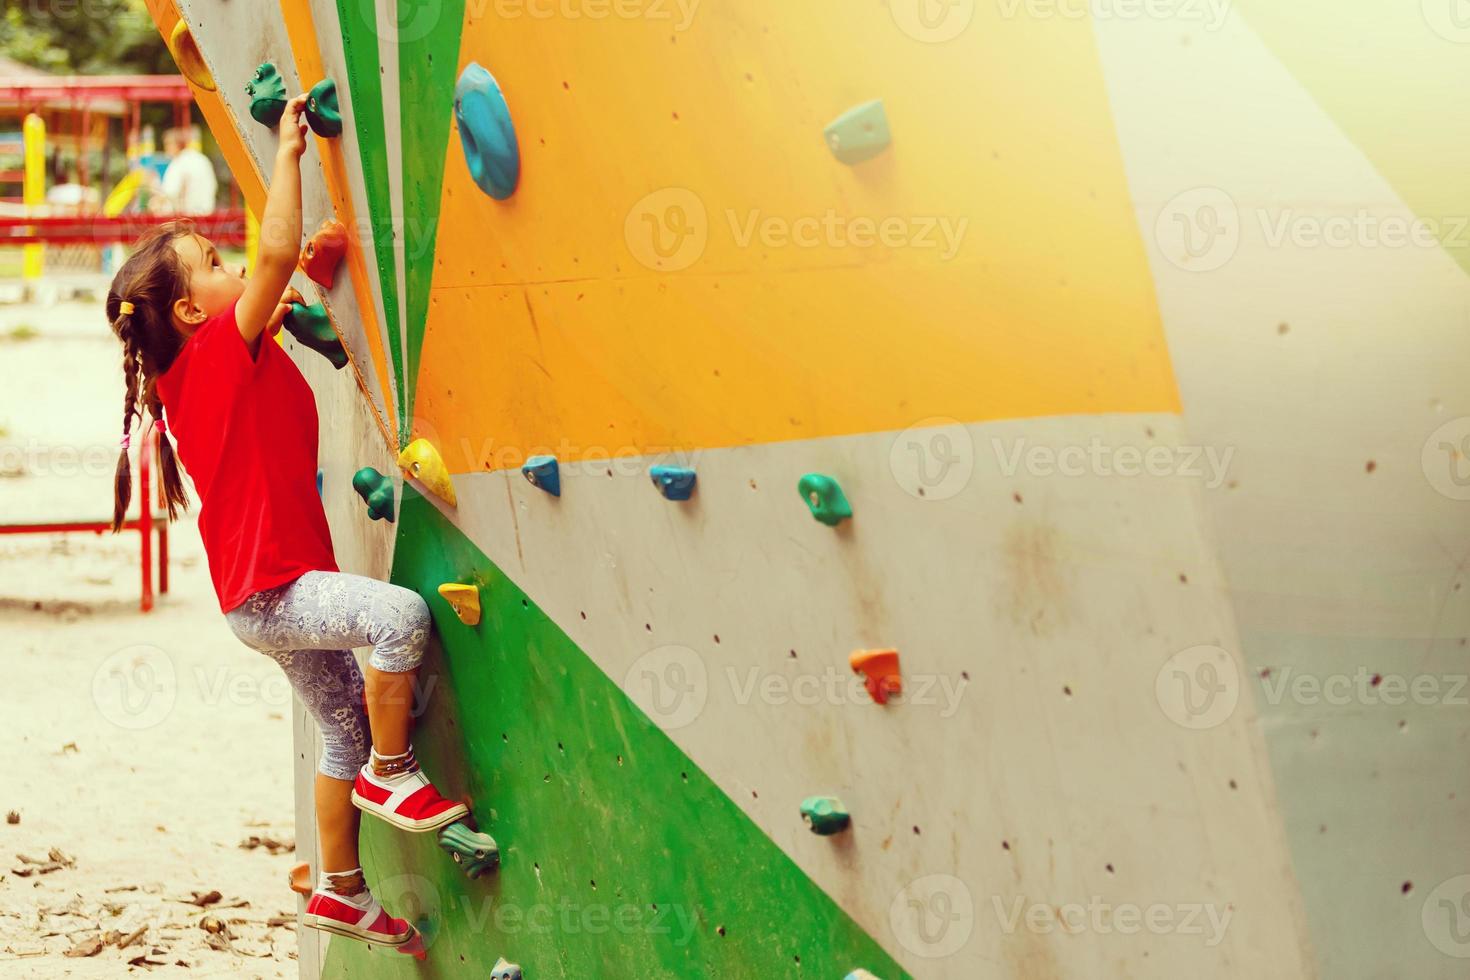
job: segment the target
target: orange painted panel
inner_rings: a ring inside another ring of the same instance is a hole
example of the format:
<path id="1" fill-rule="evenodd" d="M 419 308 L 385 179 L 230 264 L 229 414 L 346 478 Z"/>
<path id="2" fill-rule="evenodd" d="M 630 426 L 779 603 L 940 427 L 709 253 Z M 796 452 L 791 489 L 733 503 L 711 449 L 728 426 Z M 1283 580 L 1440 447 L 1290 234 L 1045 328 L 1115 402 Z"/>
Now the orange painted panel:
<path id="1" fill-rule="evenodd" d="M 1178 400 L 1088 21 L 1004 16 L 998 7 L 977 4 L 969 27 L 947 43 L 925 43 L 923 23 L 903 24 L 881 4 L 761 2 L 694 6 L 692 18 L 502 16 L 470 4 L 459 62 L 478 61 L 496 75 L 509 101 L 523 156 L 521 186 L 510 202 L 494 202 L 473 186 L 455 130 L 450 136 L 432 296 L 418 384 L 416 426 L 471 448 L 442 447 L 451 469 L 484 467 L 481 448 L 490 439 L 513 446 L 624 447 L 721 446 L 897 429 L 936 414 L 965 421 L 1055 414 L 1178 410 Z M 883 100 L 894 144 L 869 163 L 845 166 L 828 149 L 822 128 L 842 112 L 876 97 Z"/>

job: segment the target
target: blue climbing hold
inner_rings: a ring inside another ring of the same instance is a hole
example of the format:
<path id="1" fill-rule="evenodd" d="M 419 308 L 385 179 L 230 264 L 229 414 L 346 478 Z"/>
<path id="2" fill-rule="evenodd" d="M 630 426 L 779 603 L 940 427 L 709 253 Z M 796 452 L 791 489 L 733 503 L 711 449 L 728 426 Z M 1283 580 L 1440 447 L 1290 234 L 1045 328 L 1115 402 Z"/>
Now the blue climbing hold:
<path id="1" fill-rule="evenodd" d="M 653 482 L 666 499 L 677 501 L 689 500 L 695 488 L 697 476 L 693 469 L 670 466 L 655 466 L 649 470 Z"/>
<path id="2" fill-rule="evenodd" d="M 473 180 L 484 193 L 498 200 L 508 199 L 517 189 L 520 171 L 518 142 L 508 106 L 499 85 L 491 74 L 478 63 L 470 62 L 461 73 L 455 88 L 454 112 L 466 161 Z"/>
<path id="3" fill-rule="evenodd" d="M 320 499 L 323 495 L 324 475 L 323 471 L 319 469 L 316 473 L 316 485 Z"/>
<path id="4" fill-rule="evenodd" d="M 554 496 L 560 497 L 559 465 L 555 456 L 534 456 L 527 460 L 522 469 L 522 473 L 531 484 Z"/>
<path id="5" fill-rule="evenodd" d="M 863 162 L 877 156 L 891 144 L 891 133 L 882 100 L 875 100 L 855 107 L 844 113 L 828 125 L 824 132 L 829 148 L 841 163 L 852 165 Z"/>

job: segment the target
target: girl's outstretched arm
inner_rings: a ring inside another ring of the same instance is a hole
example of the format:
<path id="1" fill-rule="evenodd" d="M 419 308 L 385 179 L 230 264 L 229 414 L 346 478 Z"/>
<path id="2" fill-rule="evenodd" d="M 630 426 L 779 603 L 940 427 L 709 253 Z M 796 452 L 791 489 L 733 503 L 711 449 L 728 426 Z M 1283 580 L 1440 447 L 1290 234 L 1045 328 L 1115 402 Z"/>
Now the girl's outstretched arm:
<path id="1" fill-rule="evenodd" d="M 308 96 L 302 93 L 288 103 L 279 125 L 279 146 L 260 229 L 260 245 L 254 273 L 236 307 L 237 326 L 252 353 L 258 349 L 259 340 L 277 309 L 297 264 L 302 233 L 300 159 L 306 147 L 306 125 L 302 115 Z"/>

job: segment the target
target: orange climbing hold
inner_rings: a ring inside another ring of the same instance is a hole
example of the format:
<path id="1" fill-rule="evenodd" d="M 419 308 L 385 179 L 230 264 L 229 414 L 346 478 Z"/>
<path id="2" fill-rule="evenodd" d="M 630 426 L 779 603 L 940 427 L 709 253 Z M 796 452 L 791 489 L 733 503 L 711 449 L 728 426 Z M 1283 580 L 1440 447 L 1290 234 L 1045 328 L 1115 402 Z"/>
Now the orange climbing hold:
<path id="1" fill-rule="evenodd" d="M 898 651 L 893 649 L 855 651 L 850 657 L 850 664 L 853 671 L 865 675 L 865 688 L 876 703 L 886 704 L 890 695 L 900 693 L 902 688 Z"/>
<path id="2" fill-rule="evenodd" d="M 292 867 L 288 875 L 288 884 L 292 891 L 309 898 L 314 891 L 314 883 L 310 871 L 309 863 L 301 863 Z"/>
<path id="3" fill-rule="evenodd" d="M 327 218 L 303 249 L 298 262 L 299 267 L 313 282 L 330 289 L 334 283 L 336 270 L 344 256 L 347 244 L 346 228 L 339 220 Z"/>

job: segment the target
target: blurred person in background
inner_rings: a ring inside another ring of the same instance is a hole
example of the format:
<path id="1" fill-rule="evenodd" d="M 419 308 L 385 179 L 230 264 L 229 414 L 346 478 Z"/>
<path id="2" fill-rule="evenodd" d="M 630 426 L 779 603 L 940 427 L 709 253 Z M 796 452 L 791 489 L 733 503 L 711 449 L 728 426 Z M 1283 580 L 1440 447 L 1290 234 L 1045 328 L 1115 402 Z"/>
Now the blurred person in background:
<path id="1" fill-rule="evenodd" d="M 181 215 L 204 215 L 215 211 L 218 183 L 213 164 L 199 149 L 200 140 L 198 127 L 168 129 L 164 135 L 164 150 L 170 161 L 164 172 L 158 194 L 150 204 L 150 210 Z"/>

